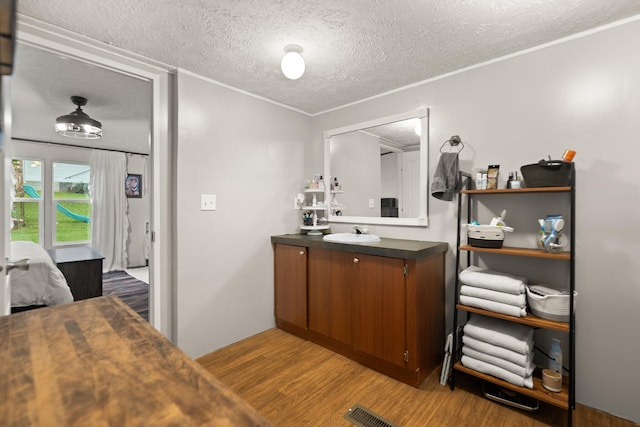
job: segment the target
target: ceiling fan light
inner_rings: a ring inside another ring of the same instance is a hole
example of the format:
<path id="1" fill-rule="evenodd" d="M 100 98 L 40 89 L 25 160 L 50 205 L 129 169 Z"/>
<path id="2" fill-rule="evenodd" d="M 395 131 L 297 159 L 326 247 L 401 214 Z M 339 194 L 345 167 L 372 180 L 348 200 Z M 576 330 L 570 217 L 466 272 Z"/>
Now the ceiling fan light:
<path id="1" fill-rule="evenodd" d="M 87 103 L 86 97 L 72 96 L 70 100 L 77 106 L 76 110 L 66 115 L 61 116 L 56 119 L 55 129 L 57 133 L 66 137 L 85 139 L 97 139 L 102 137 L 102 124 L 98 121 L 93 119 L 83 112 L 81 107 Z"/>
<path id="2" fill-rule="evenodd" d="M 286 77 L 292 80 L 299 79 L 304 74 L 305 68 L 305 63 L 301 54 L 303 50 L 299 45 L 289 45 L 284 48 L 285 54 L 281 62 L 281 70 Z"/>

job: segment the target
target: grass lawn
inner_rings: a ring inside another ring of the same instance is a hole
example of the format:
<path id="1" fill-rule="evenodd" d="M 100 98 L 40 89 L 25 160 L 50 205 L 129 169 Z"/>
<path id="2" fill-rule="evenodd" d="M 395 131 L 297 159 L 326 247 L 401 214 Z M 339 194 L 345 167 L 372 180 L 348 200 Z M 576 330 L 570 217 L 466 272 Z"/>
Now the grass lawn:
<path id="1" fill-rule="evenodd" d="M 38 203 L 32 202 L 16 202 L 11 217 L 14 219 L 22 219 L 22 222 L 14 222 L 14 227 L 11 231 L 11 240 L 30 241 L 39 244 L 38 213 Z M 90 240 L 90 232 L 91 228 L 90 223 L 85 222 L 74 219 L 56 210 L 56 238 L 57 242 L 62 242 L 85 241 Z M 91 217 L 91 205 L 87 203 L 62 202 L 61 205 L 73 213 L 84 216 Z M 56 193 L 55 197 L 66 198 L 70 198 L 87 199 L 87 195 L 70 193 Z"/>

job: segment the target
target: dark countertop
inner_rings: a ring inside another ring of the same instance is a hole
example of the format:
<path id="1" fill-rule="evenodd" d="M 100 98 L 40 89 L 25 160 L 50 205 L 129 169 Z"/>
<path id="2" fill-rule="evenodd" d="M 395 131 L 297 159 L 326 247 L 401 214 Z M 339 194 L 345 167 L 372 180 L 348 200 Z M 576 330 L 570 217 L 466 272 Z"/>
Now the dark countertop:
<path id="1" fill-rule="evenodd" d="M 55 264 L 64 263 L 86 261 L 104 259 L 103 256 L 91 248 L 87 247 L 62 247 L 58 248 L 52 248 L 47 250 L 47 251 Z"/>
<path id="2" fill-rule="evenodd" d="M 68 304 L 34 310 L 0 317 L 0 421 L 3 425 L 20 426 L 169 426 L 267 426 L 272 425 L 230 389 L 175 346 L 119 299 L 112 296 L 94 298 Z"/>
<path id="3" fill-rule="evenodd" d="M 367 243 L 342 243 L 328 242 L 323 240 L 323 236 L 310 236 L 302 234 L 289 234 L 285 235 L 271 236 L 272 243 L 296 246 L 321 248 L 349 252 L 353 252 L 367 255 L 382 256 L 394 258 L 409 259 L 418 259 L 442 253 L 448 250 L 449 245 L 444 242 L 439 242 L 383 238 L 379 242 Z"/>

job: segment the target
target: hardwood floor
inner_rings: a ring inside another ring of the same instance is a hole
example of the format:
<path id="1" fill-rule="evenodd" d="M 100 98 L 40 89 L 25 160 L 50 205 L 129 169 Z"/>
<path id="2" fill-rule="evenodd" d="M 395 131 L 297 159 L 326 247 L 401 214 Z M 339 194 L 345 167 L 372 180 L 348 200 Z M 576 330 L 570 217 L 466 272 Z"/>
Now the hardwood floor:
<path id="1" fill-rule="evenodd" d="M 277 329 L 272 329 L 196 359 L 204 367 L 243 398 L 276 426 L 354 426 L 342 417 L 352 405 L 358 403 L 401 427 L 448 426 L 519 426 L 566 426 L 566 412 L 542 403 L 538 413 L 530 413 L 512 408 L 490 401 L 483 397 L 480 381 L 464 374 L 458 374 L 456 389 L 452 392 L 449 388 L 439 384 L 439 369 L 433 372 L 418 389 L 399 382 L 312 343 Z M 636 424 L 579 405 L 574 414 L 574 426 L 628 427 Z"/>

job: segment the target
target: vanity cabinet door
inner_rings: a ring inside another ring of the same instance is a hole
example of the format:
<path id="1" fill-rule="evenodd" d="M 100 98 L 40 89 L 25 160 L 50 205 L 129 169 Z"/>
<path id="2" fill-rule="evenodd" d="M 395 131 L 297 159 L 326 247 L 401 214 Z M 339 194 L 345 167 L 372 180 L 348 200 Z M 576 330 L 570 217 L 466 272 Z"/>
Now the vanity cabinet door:
<path id="1" fill-rule="evenodd" d="M 309 329 L 325 336 L 346 344 L 351 344 L 351 278 L 353 271 L 352 253 L 315 248 L 310 248 L 309 261 L 308 291 Z"/>
<path id="2" fill-rule="evenodd" d="M 404 259 L 356 254 L 351 254 L 351 266 L 353 270 L 352 291 L 352 322 L 353 328 L 352 345 L 354 349 L 402 367 L 405 367 L 406 335 L 406 314 Z"/>
<path id="3" fill-rule="evenodd" d="M 301 328 L 307 328 L 307 247 L 302 247 L 277 244 L 275 248 L 275 312 L 276 318 L 290 323 Z"/>

